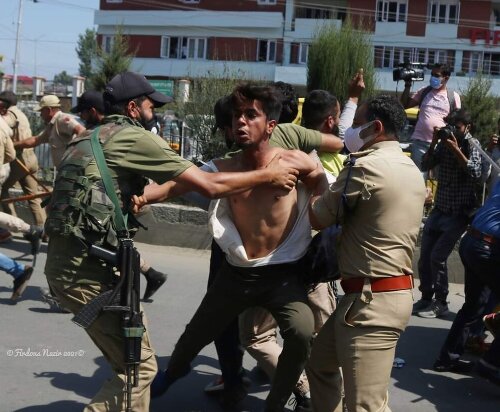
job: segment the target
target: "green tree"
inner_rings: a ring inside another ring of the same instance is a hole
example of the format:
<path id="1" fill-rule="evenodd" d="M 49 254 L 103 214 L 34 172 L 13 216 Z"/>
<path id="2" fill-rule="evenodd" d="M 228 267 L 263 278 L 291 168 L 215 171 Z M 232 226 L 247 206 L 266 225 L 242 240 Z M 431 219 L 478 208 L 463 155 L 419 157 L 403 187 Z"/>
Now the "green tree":
<path id="1" fill-rule="evenodd" d="M 69 75 L 66 71 L 62 71 L 61 73 L 55 75 L 53 79 L 54 84 L 58 84 L 67 86 L 72 85 L 72 83 L 73 79 L 71 75 Z"/>
<path id="2" fill-rule="evenodd" d="M 90 82 L 95 90 L 103 91 L 107 83 L 117 74 L 129 70 L 132 61 L 135 56 L 135 52 L 130 52 L 128 37 L 123 34 L 123 26 L 117 26 L 115 32 L 109 51 L 104 50 L 102 47 L 97 47 L 96 52 L 95 69 L 90 76 Z"/>
<path id="3" fill-rule="evenodd" d="M 481 73 L 477 73 L 474 77 L 471 77 L 466 87 L 460 91 L 462 106 L 470 112 L 475 131 L 472 135 L 483 143 L 486 143 L 491 135 L 496 132 L 498 113 L 496 107 L 496 99 L 491 93 L 492 80 L 488 77 Z"/>
<path id="4" fill-rule="evenodd" d="M 188 133 L 192 136 L 193 144 L 197 147 L 202 160 L 208 160 L 222 156 L 227 150 L 222 133 L 218 132 L 214 134 L 212 132 L 215 124 L 215 120 L 213 114 L 213 107 L 218 99 L 231 93 L 235 87 L 244 77 L 242 73 L 229 73 L 227 69 L 221 74 L 216 74 L 208 71 L 206 77 L 197 79 L 191 83 L 190 98 L 186 103 L 178 102 L 174 108 L 180 118 L 183 118 L 188 129 Z"/>
<path id="5" fill-rule="evenodd" d="M 75 49 L 80 60 L 79 69 L 79 75 L 86 78 L 86 86 L 90 87 L 90 82 L 89 80 L 92 74 L 92 60 L 97 56 L 97 51 L 96 30 L 86 29 L 85 33 L 79 35 L 78 39 L 77 48 Z"/>
<path id="6" fill-rule="evenodd" d="M 367 32 L 355 29 L 347 18 L 340 29 L 330 25 L 324 25 L 316 34 L 309 48 L 307 70 L 307 87 L 309 91 L 317 89 L 326 90 L 333 94 L 342 102 L 347 99 L 347 86 L 349 81 L 359 68 L 363 68 L 365 86 L 364 97 L 373 96 L 376 84 L 373 56 L 373 47 Z"/>

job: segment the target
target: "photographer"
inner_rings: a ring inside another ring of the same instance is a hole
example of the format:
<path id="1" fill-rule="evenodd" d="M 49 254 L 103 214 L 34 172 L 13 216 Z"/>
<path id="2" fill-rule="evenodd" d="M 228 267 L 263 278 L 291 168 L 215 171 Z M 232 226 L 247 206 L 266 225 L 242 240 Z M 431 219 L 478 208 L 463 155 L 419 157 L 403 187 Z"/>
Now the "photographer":
<path id="1" fill-rule="evenodd" d="M 435 205 L 424 226 L 421 244 L 421 251 L 418 267 L 422 297 L 413 307 L 413 312 L 424 318 L 434 318 L 442 316 L 448 312 L 447 300 L 448 286 L 447 260 L 455 245 L 465 230 L 476 205 L 476 198 L 475 189 L 481 175 L 482 168 L 480 155 L 470 142 L 472 138 L 469 132 L 472 125 L 470 114 L 463 109 L 452 112 L 445 120 L 448 124 L 441 129 L 436 128 L 429 149 L 425 154 L 422 160 L 422 170 L 426 171 L 438 165 L 439 169 L 437 177 L 438 183 L 436 194 Z"/>
<path id="2" fill-rule="evenodd" d="M 429 148 L 433 137 L 433 132 L 436 127 L 441 128 L 445 126 L 444 118 L 450 113 L 461 106 L 460 96 L 455 92 L 447 89 L 447 83 L 451 74 L 450 68 L 446 65 L 437 63 L 432 67 L 430 82 L 429 86 L 424 87 L 420 89 L 410 97 L 410 90 L 412 82 L 411 78 L 405 78 L 405 87 L 400 99 L 405 109 L 420 105 L 420 110 L 413 134 L 412 133 L 411 158 L 422 171 L 422 158 Z"/>

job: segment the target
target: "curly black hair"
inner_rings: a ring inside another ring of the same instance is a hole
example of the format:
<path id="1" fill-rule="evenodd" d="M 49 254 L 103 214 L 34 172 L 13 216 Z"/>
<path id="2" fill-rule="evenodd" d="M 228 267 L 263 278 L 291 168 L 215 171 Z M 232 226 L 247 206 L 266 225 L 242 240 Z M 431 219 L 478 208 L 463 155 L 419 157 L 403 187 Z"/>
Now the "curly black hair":
<path id="1" fill-rule="evenodd" d="M 383 124 L 386 135 L 391 135 L 398 138 L 400 131 L 404 128 L 407 118 L 403 107 L 399 101 L 393 97 L 388 95 L 379 95 L 364 103 L 367 105 L 367 118 L 369 121 L 378 120 Z"/>
<path id="2" fill-rule="evenodd" d="M 241 107 L 246 102 L 251 102 L 255 100 L 261 102 L 263 110 L 268 120 L 278 120 L 281 112 L 281 96 L 275 87 L 271 86 L 264 86 L 251 83 L 245 83 L 236 87 L 230 97 L 230 100 L 233 111 Z"/>

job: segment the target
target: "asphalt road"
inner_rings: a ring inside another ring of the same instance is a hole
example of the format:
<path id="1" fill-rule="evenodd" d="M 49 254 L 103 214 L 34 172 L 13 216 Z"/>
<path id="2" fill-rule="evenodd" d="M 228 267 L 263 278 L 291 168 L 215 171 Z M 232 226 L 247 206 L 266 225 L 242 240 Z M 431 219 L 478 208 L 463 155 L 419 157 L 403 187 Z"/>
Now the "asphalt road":
<path id="1" fill-rule="evenodd" d="M 47 285 L 43 273 L 46 246 L 43 246 L 32 280 L 21 300 L 15 305 L 10 304 L 12 278 L 5 274 L 0 285 L 0 301 L 1 309 L 0 326 L 3 331 L 0 343 L 0 386 L 2 390 L 0 412 L 63 412 L 80 411 L 110 374 L 110 370 L 99 351 L 95 348 L 85 332 L 70 321 L 71 315 L 51 312 L 40 296 L 39 287 Z M 413 317 L 408 328 L 400 340 L 396 355 L 406 361 L 405 367 L 393 370 L 390 391 L 390 406 L 394 412 L 448 412 L 467 411 L 500 412 L 500 388 L 474 375 L 467 376 L 450 373 L 435 373 L 431 368 L 453 318 L 463 301 L 463 285 L 452 285 L 450 296 L 450 314 L 444 319 L 429 320 Z M 169 274 L 168 282 L 157 292 L 152 303 L 144 303 L 153 343 L 156 350 L 160 367 L 164 368 L 177 339 L 197 307 L 205 291 L 209 258 L 209 251 L 138 244 L 139 249 L 154 267 Z M 179 381 L 161 398 L 152 402 L 150 411 L 195 412 L 215 412 L 221 410 L 216 402 L 204 394 L 203 389 L 219 372 L 214 346 L 209 344 L 197 357 L 189 376 Z M 243 411 L 261 411 L 270 385 L 261 372 L 255 368 L 255 361 L 245 354 L 244 364 L 253 382 L 248 396 L 242 404 Z M 1 252 L 27 263 L 31 260 L 27 243 L 18 238 L 0 247 Z"/>

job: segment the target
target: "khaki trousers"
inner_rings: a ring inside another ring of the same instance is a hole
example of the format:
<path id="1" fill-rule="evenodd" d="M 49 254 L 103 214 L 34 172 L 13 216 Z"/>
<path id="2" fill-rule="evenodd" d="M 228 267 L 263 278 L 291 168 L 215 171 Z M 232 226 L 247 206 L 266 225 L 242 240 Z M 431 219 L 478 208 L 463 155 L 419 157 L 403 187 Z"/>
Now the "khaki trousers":
<path id="1" fill-rule="evenodd" d="M 359 293 L 345 295 L 341 300 L 336 310 L 323 327 L 314 342 L 310 358 L 306 366 L 306 370 L 310 385 L 313 408 L 314 412 L 323 412 L 342 411 L 341 403 L 342 382 L 339 367 L 341 368 L 344 381 L 345 399 L 349 412 L 391 412 L 388 403 L 388 388 L 396 345 L 400 335 L 408 323 L 412 308 L 412 290 L 373 293 L 369 290 L 363 296 Z"/>
<path id="2" fill-rule="evenodd" d="M 102 313 L 86 331 L 95 344 L 101 351 L 112 368 L 114 375 L 110 380 L 106 381 L 99 391 L 85 408 L 83 412 L 120 412 L 125 410 L 126 406 L 124 391 L 125 384 L 124 341 L 123 333 L 121 329 L 121 315 L 110 311 Z M 141 346 L 141 360 L 138 370 L 138 386 L 132 389 L 132 411 L 137 412 L 148 412 L 150 400 L 150 385 L 157 372 L 157 365 L 153 350 L 150 343 L 148 331 L 147 320 L 144 315 L 143 321 L 147 330 L 143 336 Z M 72 284 L 48 279 L 49 285 L 59 300 L 62 306 L 74 313 L 78 312 L 82 306 L 100 293 L 107 289 L 97 285 Z"/>
<path id="3" fill-rule="evenodd" d="M 0 198 L 3 199 L 9 198 L 9 190 L 17 182 L 19 182 L 24 193 L 27 195 L 38 193 L 38 184 L 32 175 L 27 175 L 25 170 L 18 164 L 17 160 L 13 160 L 10 164 L 11 169 L 9 177 L 6 180 L 2 187 Z M 28 200 L 29 207 L 34 219 L 35 225 L 39 226 L 43 226 L 46 216 L 44 209 L 41 206 L 41 199 L 41 198 Z M 22 156 L 17 158 L 32 172 L 36 172 L 38 169 L 38 162 L 35 154 L 32 149 L 25 149 L 22 154 Z M 14 205 L 14 203 L 3 203 L 3 212 L 16 216 Z"/>
<path id="4" fill-rule="evenodd" d="M 268 376 L 272 380 L 274 376 L 279 357 L 283 349 L 277 341 L 277 330 L 278 324 L 269 311 L 261 307 L 255 307 L 247 310 L 240 315 L 239 319 L 240 341 L 242 345 L 255 360 Z M 312 311 L 314 318 L 314 334 L 316 335 L 328 319 L 335 309 L 335 299 L 331 283 L 320 283 L 308 292 L 308 304 Z M 295 390 L 303 395 L 309 392 L 309 384 L 305 373 L 302 374 L 297 383 Z"/>
<path id="5" fill-rule="evenodd" d="M 21 219 L 15 216 L 2 212 L 0 212 L 0 228 L 6 229 L 12 232 L 16 232 L 27 233 L 30 229 L 30 225 Z"/>

